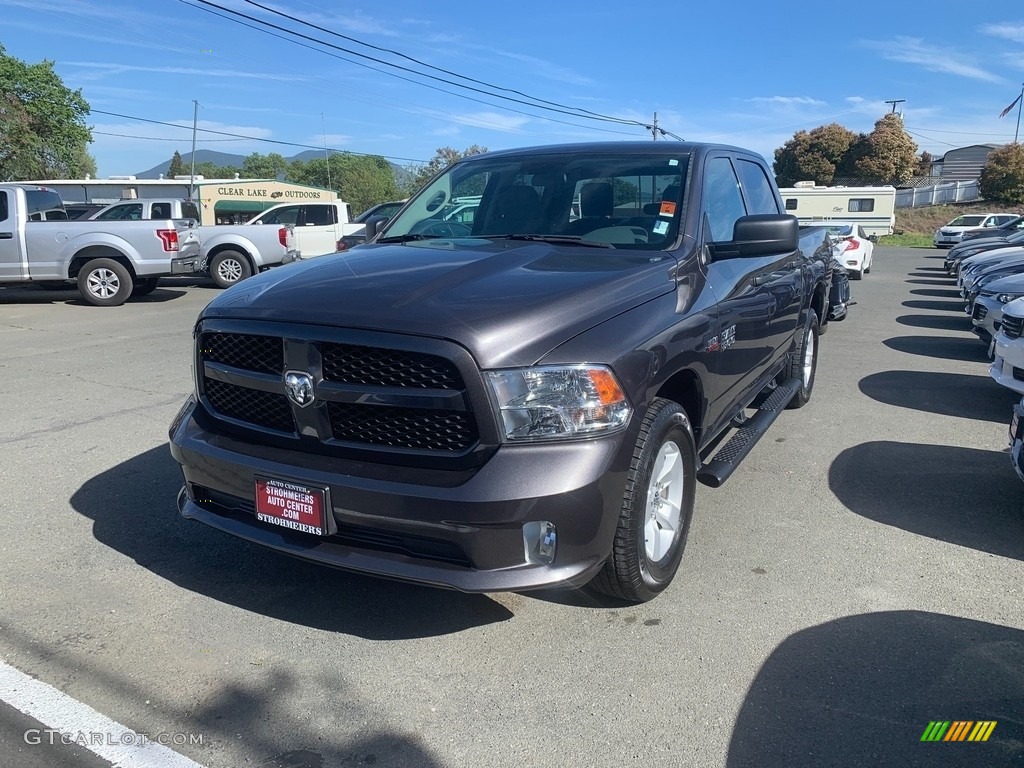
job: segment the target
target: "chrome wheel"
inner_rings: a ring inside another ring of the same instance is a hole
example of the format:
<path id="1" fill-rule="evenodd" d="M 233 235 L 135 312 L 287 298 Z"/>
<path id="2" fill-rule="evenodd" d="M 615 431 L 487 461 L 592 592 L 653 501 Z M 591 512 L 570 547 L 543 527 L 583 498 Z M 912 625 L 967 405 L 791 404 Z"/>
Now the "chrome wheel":
<path id="1" fill-rule="evenodd" d="M 108 300 L 117 294 L 120 289 L 121 285 L 118 275 L 111 270 L 104 268 L 98 268 L 89 273 L 87 279 L 87 287 L 90 293 L 100 299 Z"/>
<path id="2" fill-rule="evenodd" d="M 223 282 L 228 283 L 236 282 L 242 278 L 243 272 L 243 267 L 237 260 L 230 258 L 226 258 L 221 260 L 217 266 L 217 275 Z"/>
<path id="3" fill-rule="evenodd" d="M 647 494 L 644 534 L 646 556 L 649 562 L 656 563 L 662 560 L 671 550 L 680 526 L 685 474 L 679 448 L 674 442 L 666 441 L 660 448 L 654 462 Z"/>

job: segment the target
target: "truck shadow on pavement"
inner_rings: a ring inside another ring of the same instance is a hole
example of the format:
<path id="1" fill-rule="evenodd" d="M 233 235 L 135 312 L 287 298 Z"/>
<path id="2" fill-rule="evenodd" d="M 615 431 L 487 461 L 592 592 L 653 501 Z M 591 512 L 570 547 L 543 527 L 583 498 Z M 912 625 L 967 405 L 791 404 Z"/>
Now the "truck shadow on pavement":
<path id="1" fill-rule="evenodd" d="M 135 457 L 88 480 L 69 500 L 74 510 L 94 521 L 93 532 L 97 540 L 125 555 L 157 575 L 187 589 L 240 608 L 291 623 L 378 640 L 419 638 L 443 635 L 512 618 L 513 614 L 499 603 L 483 595 L 472 595 L 366 577 L 308 563 L 271 551 L 180 517 L 174 500 L 183 480 L 166 444 Z"/>
<path id="2" fill-rule="evenodd" d="M 1019 395 L 999 385 L 987 376 L 942 372 L 908 371 L 895 370 L 872 374 L 861 379 L 858 384 L 860 391 L 876 401 L 900 407 L 948 416 L 999 423 L 1009 425 L 1013 406 L 1019 399 Z"/>
<path id="3" fill-rule="evenodd" d="M 888 348 L 905 353 L 941 359 L 983 363 L 988 363 L 986 346 L 973 334 L 967 335 L 964 325 L 968 320 L 964 317 L 958 319 L 966 335 L 960 337 L 936 336 L 900 336 L 887 339 L 882 342 Z"/>
<path id="4" fill-rule="evenodd" d="M 965 318 L 946 314 L 942 315 L 932 315 L 903 315 L 896 318 L 896 322 L 907 326 L 954 331 L 964 331 L 969 329 L 964 325 L 971 322 Z"/>
<path id="5" fill-rule="evenodd" d="M 998 768 L 1021 765 L 1024 758 L 1024 632 L 1005 626 L 920 611 L 887 611 L 845 617 L 797 632 L 778 645 L 758 672 L 737 717 L 728 751 L 727 768 L 853 767 L 940 768 L 971 765 Z M 921 742 L 921 738 L 932 721 L 996 721 L 986 742 Z"/>
<path id="6" fill-rule="evenodd" d="M 958 312 L 966 317 L 964 310 L 964 304 L 963 300 L 957 301 L 906 300 L 902 302 L 902 306 L 911 309 L 919 309 L 935 311 L 951 311 Z"/>
<path id="7" fill-rule="evenodd" d="M 961 299 L 961 293 L 955 288 L 946 287 L 944 288 L 921 288 L 909 290 L 909 293 L 913 295 L 943 298 Z"/>
<path id="8" fill-rule="evenodd" d="M 960 447 L 875 440 L 844 450 L 832 463 L 829 470 L 829 485 L 836 497 L 850 511 L 877 522 L 919 535 L 1018 560 L 1024 560 L 1024 516 L 1020 512 L 1023 487 L 1012 468 L 1008 453 Z"/>
<path id="9" fill-rule="evenodd" d="M 82 299 L 76 288 L 70 288 L 66 290 L 42 290 L 32 286 L 0 287 L 0 303 L 33 305 L 58 304 L 85 307 L 92 309 L 101 309 L 92 306 Z M 149 295 L 129 298 L 127 303 L 131 304 L 162 303 L 171 301 L 185 295 L 186 291 L 159 287 Z"/>

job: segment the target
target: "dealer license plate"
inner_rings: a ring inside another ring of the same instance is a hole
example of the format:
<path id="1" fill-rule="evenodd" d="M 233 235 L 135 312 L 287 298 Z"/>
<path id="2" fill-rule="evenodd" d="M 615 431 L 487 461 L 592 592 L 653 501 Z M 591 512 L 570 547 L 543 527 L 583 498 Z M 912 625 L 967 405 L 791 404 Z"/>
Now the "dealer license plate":
<path id="1" fill-rule="evenodd" d="M 257 477 L 255 481 L 256 489 L 256 509 L 257 517 L 260 521 L 307 533 L 322 535 L 327 534 L 326 517 L 327 506 L 325 490 L 274 479 Z"/>

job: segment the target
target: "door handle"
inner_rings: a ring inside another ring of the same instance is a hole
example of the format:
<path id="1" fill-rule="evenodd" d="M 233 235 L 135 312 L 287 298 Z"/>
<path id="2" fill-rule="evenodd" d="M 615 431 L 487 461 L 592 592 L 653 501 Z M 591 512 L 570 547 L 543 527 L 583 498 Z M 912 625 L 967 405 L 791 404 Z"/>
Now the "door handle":
<path id="1" fill-rule="evenodd" d="M 9 239 L 13 239 L 13 233 L 11 232 L 0 232 L 0 239 L 9 240 Z"/>

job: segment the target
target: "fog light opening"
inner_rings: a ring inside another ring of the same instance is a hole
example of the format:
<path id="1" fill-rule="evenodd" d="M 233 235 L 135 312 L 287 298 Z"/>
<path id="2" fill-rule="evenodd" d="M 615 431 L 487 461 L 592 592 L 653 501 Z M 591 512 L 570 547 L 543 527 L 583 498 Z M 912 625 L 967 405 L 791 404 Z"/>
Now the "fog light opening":
<path id="1" fill-rule="evenodd" d="M 525 558 L 528 563 L 548 565 L 552 563 L 555 557 L 557 544 L 557 529 L 553 523 L 546 521 L 528 522 L 523 525 L 523 534 Z"/>

